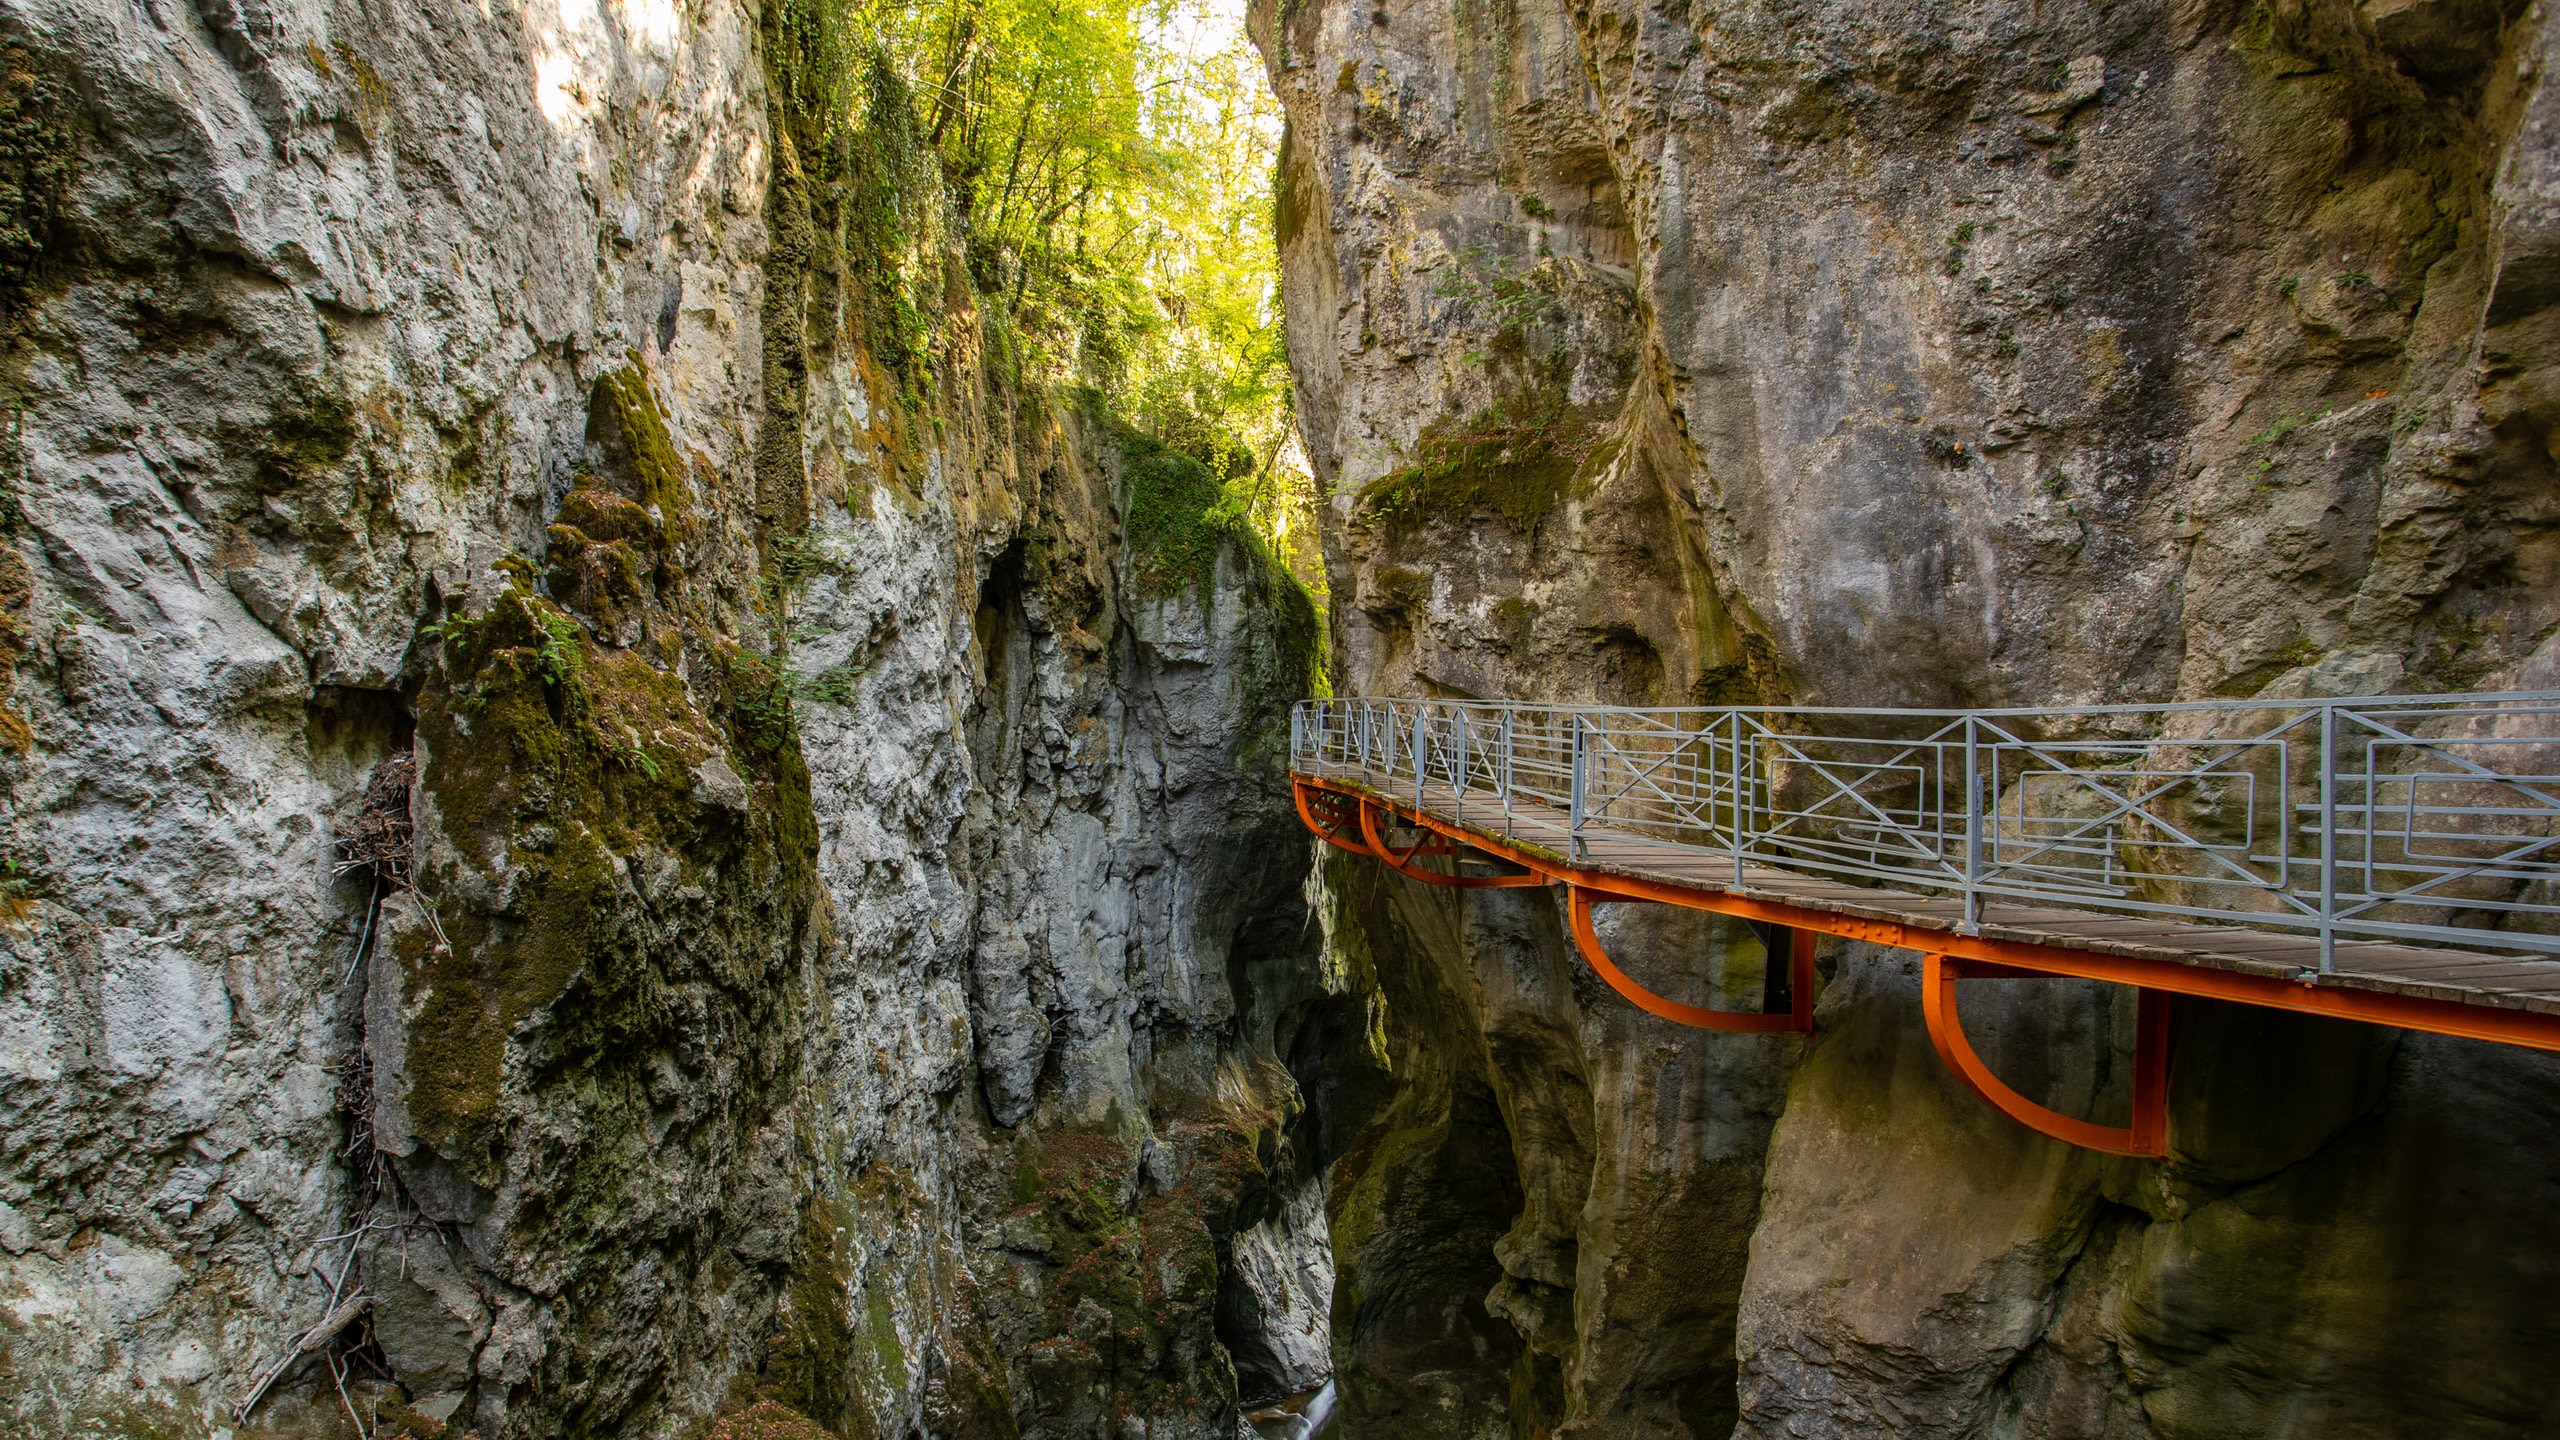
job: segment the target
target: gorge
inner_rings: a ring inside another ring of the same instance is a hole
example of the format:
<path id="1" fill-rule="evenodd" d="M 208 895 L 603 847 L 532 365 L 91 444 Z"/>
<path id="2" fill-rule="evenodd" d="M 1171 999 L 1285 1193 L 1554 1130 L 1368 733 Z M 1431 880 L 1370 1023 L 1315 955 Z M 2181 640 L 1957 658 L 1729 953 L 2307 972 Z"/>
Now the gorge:
<path id="1" fill-rule="evenodd" d="M 0 6 L 0 795 L 0 1435 L 1172 1439 L 1306 1430 L 1267 1408 L 1295 1396 L 1342 1438 L 2509 1436 L 2557 1431 L 2560 1061 L 2523 1049 L 2182 1000 L 2165 1162 L 2075 1151 L 1974 1104 L 1931 1053 L 1910 953 L 1826 938 L 1813 1038 L 1684 1031 L 1627 1006 L 1582 965 L 1547 890 L 1439 891 L 1313 841 L 1291 805 L 1288 707 L 1316 693 L 1669 705 L 2015 706 L 2560 689 L 2560 100 L 2549 17 L 2526 1 L 1256 0 L 1243 10 L 794 0 L 8 0 Z M 1035 204 L 1030 115 L 1093 118 L 1041 87 L 1108 71 L 1123 19 L 1242 57 L 1263 128 L 1048 132 L 1092 164 Z M 2130 1005 L 2057 981 L 1979 1006 L 1975 1035 L 2020 1088 L 2072 1112 L 2122 1110 Z M 1102 167 L 1168 175 L 1214 151 L 1253 184 L 1173 192 L 1147 233 L 1262 255 L 1242 336 L 1285 399 L 1168 349 L 1220 331 L 1193 250 L 1120 272 Z M 1630 905 L 1599 922 L 1639 979 L 1742 985 L 1763 942 L 1735 921 Z"/>

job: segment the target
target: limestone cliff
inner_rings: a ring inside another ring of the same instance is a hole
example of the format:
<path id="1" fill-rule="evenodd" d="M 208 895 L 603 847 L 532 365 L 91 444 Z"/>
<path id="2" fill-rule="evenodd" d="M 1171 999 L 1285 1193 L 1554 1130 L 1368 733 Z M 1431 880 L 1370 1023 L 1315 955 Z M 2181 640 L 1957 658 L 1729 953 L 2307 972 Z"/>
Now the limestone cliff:
<path id="1" fill-rule="evenodd" d="M 1279 201 L 1292 353 L 1308 450 L 1326 493 L 1340 691 L 1636 703 L 2031 704 L 2549 686 L 2560 597 L 2549 564 L 2554 486 L 2553 31 L 2539 7 L 2479 1 L 2103 4 L 1291 2 L 1259 7 L 1256 28 L 1290 119 Z M 1909 957 L 1844 945 L 1827 954 L 1817 1042 L 1678 1034 L 1629 1012 L 1582 973 L 1543 898 L 1446 898 L 1338 858 L 1327 866 L 1336 931 L 1386 995 L 1395 1090 L 1333 1175 L 1337 1354 L 1350 1433 L 1376 1435 L 2517 1435 L 2560 1423 L 2537 1299 L 2560 1259 L 2529 1219 L 2560 1185 L 2549 1061 L 2530 1054 L 2181 1004 L 2170 1165 L 2105 1163 L 2047 1144 L 1961 1097 L 1921 1036 Z M 2051 986 L 1983 1017 L 2006 1074 L 2068 1106 L 2116 1105 L 2110 1002 Z M 1757 939 L 1689 917 L 1623 913 L 1611 942 L 1645 976 L 1748 986 L 1762 964 Z"/>
<path id="2" fill-rule="evenodd" d="M 1308 597 L 1262 550 L 1237 541 L 1177 584 L 1139 563 L 1119 516 L 1125 470 L 1184 465 L 1049 387 L 978 300 L 905 94 L 827 31 L 824 7 L 642 1 L 480 6 L 38 0 L 0 7 L 0 254 L 5 330 L 6 919 L 0 953 L 0 1433 L 480 1434 L 720 1434 L 1233 1436 L 1238 1394 L 1308 1383 L 1327 1274 L 1298 1069 L 1327 1045 L 1365 1054 L 1365 1000 L 1320 978 L 1273 728 L 1322 643 Z"/>

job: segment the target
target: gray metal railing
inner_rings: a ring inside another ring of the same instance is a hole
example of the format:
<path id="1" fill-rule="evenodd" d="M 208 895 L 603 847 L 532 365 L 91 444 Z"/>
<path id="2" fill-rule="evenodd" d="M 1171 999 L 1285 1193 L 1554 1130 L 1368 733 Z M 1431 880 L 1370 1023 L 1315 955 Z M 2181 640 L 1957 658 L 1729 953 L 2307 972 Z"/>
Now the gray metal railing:
<path id="1" fill-rule="evenodd" d="M 1823 708 L 1654 709 L 1381 699 L 1307 700 L 1292 715 L 1292 769 L 1353 778 L 1500 834 L 1534 814 L 1547 837 L 1560 825 L 1578 860 L 1596 835 L 1729 859 L 1737 886 L 1748 864 L 1963 898 L 1969 931 L 1989 898 L 2317 933 L 2326 970 L 2339 936 L 2560 954 L 2560 691 L 2500 694 L 1957 712 Z"/>

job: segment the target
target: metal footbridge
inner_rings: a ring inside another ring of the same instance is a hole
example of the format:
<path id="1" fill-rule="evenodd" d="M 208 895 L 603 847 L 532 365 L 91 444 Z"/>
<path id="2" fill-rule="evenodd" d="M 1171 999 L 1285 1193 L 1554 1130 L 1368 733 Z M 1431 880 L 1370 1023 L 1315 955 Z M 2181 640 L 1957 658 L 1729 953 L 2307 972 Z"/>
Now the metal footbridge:
<path id="1" fill-rule="evenodd" d="M 1457 888 L 1558 887 L 1577 949 L 1603 980 L 1644 1011 L 1687 1026 L 1735 1032 L 1812 1032 L 1815 936 L 1840 935 L 1922 953 L 1924 1018 L 1937 1052 L 1970 1091 L 2035 1130 L 2094 1150 L 2153 1158 L 2166 1154 L 2169 997 L 2185 995 L 2560 1051 L 2560 691 L 2498 694 L 1969 711 L 1812 708 L 1656 709 L 1362 698 L 1302 701 L 1292 714 L 1291 765 L 1300 817 L 1323 839 L 1426 885 Z M 2138 991 L 2131 1123 L 2119 1128 L 2061 1115 L 2015 1092 L 1990 1071 L 1966 1039 L 1957 1008 L 1958 980 L 2076 977 Z M 1667 903 L 1754 921 L 1770 944 L 1764 1013 L 1706 1008 L 1647 991 L 1610 960 L 1590 916 L 1607 902 Z"/>

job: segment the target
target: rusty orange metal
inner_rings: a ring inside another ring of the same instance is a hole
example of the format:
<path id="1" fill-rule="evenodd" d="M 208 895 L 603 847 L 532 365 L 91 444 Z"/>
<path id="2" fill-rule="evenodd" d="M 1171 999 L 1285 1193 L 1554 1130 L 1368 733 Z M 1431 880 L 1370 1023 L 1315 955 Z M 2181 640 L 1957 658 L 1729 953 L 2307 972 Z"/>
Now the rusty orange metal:
<path id="1" fill-rule="evenodd" d="M 1377 808 L 1367 797 L 1357 797 L 1361 832 L 1375 857 L 1400 874 L 1423 883 L 1448 888 L 1510 888 L 1547 885 L 1546 877 L 1534 872 L 1522 875 L 1480 876 L 1440 873 L 1412 866 L 1406 862 L 1415 855 L 1455 855 L 1475 846 L 1443 843 L 1394 848 L 1383 839 L 1376 818 Z M 1429 833 L 1438 833 L 1435 826 Z"/>
<path id="2" fill-rule="evenodd" d="M 1294 787 L 1296 805 L 1303 823 L 1324 840 L 1342 849 L 1365 858 L 1375 858 L 1374 853 L 1365 843 L 1355 843 L 1344 838 L 1340 832 L 1347 825 L 1355 822 L 1340 813 L 1345 796 L 1331 790 L 1299 782 Z M 1318 820 L 1317 808 L 1324 808 L 1332 817 L 1330 823 Z"/>
<path id="3" fill-rule="evenodd" d="M 1811 1031 L 1813 990 L 1812 935 L 1827 934 L 1921 952 L 1924 958 L 1923 1009 L 1932 1043 L 1961 1084 L 1987 1103 L 2045 1135 L 2106 1153 L 2157 1159 L 2166 1154 L 2169 996 L 2180 995 L 2560 1052 L 2560 1016 L 2342 986 L 1958 933 L 1582 867 L 1553 852 L 1461 826 L 1363 787 L 1296 775 L 1299 808 L 1310 827 L 1341 848 L 1374 857 L 1424 884 L 1565 885 L 1571 929 L 1582 956 L 1611 988 L 1647 1012 L 1689 1026 L 1739 1032 Z M 1992 1074 L 1963 1035 L 1954 991 L 1958 980 L 2058 977 L 2129 986 L 2139 990 L 2133 1111 L 2128 1127 L 2107 1127 L 2063 1116 L 2020 1095 Z M 1647 992 L 1610 962 L 1589 921 L 1589 905 L 1612 900 L 1663 903 L 1788 927 L 1800 937 L 1791 956 L 1793 1014 L 1766 1017 L 1685 1005 Z M 1392 851 L 1378 839 L 1376 811 L 1527 871 L 1521 876 L 1452 878 L 1403 864 L 1416 850 Z M 1309 792 L 1356 801 L 1366 846 L 1354 846 L 1314 819 Z"/>
<path id="4" fill-rule="evenodd" d="M 1630 897 L 1596 893 L 1580 885 L 1567 885 L 1567 904 L 1571 931 L 1584 959 L 1609 986 L 1637 1008 L 1684 1026 L 1730 1033 L 1812 1033 L 1812 1005 L 1815 980 L 1812 934 L 1795 930 L 1788 957 L 1769 956 L 1769 963 L 1791 966 L 1790 1013 L 1770 1014 L 1718 1010 L 1669 1000 L 1638 985 L 1611 961 L 1592 924 L 1591 905 L 1596 901 L 1619 901 Z"/>
<path id="5" fill-rule="evenodd" d="M 1978 1098 L 2031 1129 L 2070 1144 L 2110 1154 L 2156 1159 L 2166 1157 L 2166 1112 L 2170 996 L 2149 988 L 2138 989 L 2134 1082 L 2129 1126 L 2109 1127 L 2066 1116 L 2021 1095 L 1991 1072 L 1966 1037 L 1957 1007 L 1957 980 L 2050 978 L 2043 973 L 2010 966 L 1968 962 L 1933 951 L 1923 955 L 1922 994 L 1925 1026 L 1935 1049 L 1952 1074 Z"/>

